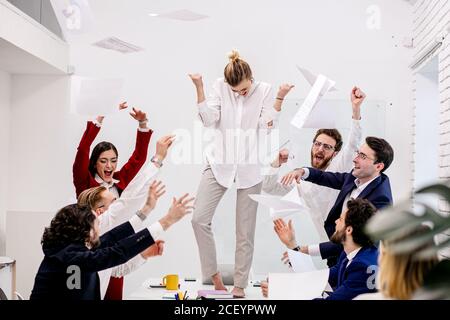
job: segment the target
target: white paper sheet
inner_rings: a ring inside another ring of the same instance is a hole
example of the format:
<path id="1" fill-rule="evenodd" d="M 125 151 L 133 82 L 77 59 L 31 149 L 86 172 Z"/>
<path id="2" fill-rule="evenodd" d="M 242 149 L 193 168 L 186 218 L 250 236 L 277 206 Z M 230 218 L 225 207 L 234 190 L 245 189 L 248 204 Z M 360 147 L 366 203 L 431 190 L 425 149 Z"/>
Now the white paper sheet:
<path id="1" fill-rule="evenodd" d="M 71 112 L 81 115 L 95 116 L 98 115 L 109 115 L 118 112 L 118 106 L 121 102 L 120 100 L 123 83 L 123 79 L 95 79 L 76 76 L 71 76 Z"/>
<path id="2" fill-rule="evenodd" d="M 197 13 L 186 9 L 181 9 L 183 10 L 178 10 L 160 14 L 156 13 L 150 14 L 151 17 L 155 17 L 171 19 L 185 21 L 195 21 L 203 19 L 210 17 L 209 16 Z"/>
<path id="3" fill-rule="evenodd" d="M 317 269 L 314 264 L 311 256 L 300 252 L 288 249 L 287 251 L 292 268 L 296 273 L 309 272 L 316 271 Z"/>
<path id="4" fill-rule="evenodd" d="M 329 273 L 329 269 L 316 270 L 318 271 L 299 273 L 269 273 L 269 290 L 268 295 L 269 299 L 278 300 L 310 300 L 316 298 L 320 298 L 322 293 L 327 286 Z"/>
<path id="5" fill-rule="evenodd" d="M 310 70 L 300 67 L 297 65 L 296 67 L 302 74 L 310 85 L 313 86 L 317 80 L 318 78 L 318 76 L 312 73 Z M 337 89 L 335 87 L 335 82 L 331 80 L 330 81 L 329 86 L 327 91 L 337 91 Z"/>
<path id="6" fill-rule="evenodd" d="M 104 49 L 116 51 L 124 54 L 137 52 L 142 51 L 145 49 L 130 43 L 124 41 L 118 38 L 114 37 L 110 37 L 94 43 L 91 45 L 96 46 Z"/>
<path id="7" fill-rule="evenodd" d="M 283 200 L 281 196 L 268 195 L 254 194 L 250 194 L 249 197 L 255 201 L 263 205 L 273 209 L 276 211 L 291 211 L 289 210 L 298 211 L 304 211 L 307 209 L 302 203 L 294 202 L 286 200 Z"/>
<path id="8" fill-rule="evenodd" d="M 64 37 L 67 39 L 72 35 L 76 35 L 85 33 L 92 30 L 94 25 L 94 18 L 88 0 L 50 0 L 52 6 Z"/>
<path id="9" fill-rule="evenodd" d="M 300 129 L 305 128 L 334 128 L 334 117 L 332 113 L 335 110 L 330 110 L 325 103 L 320 103 L 320 101 L 330 88 L 334 86 L 334 81 L 331 80 L 320 74 L 317 79 L 304 102 L 300 107 L 291 122 L 293 126 Z"/>

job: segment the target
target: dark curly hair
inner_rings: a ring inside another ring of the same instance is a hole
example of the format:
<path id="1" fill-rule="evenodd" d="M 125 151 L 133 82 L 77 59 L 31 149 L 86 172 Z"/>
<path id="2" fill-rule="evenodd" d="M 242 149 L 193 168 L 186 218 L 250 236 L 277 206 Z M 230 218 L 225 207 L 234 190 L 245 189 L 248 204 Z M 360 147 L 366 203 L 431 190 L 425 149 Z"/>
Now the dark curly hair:
<path id="1" fill-rule="evenodd" d="M 94 222 L 96 217 L 88 206 L 79 206 L 76 204 L 71 204 L 59 210 L 51 222 L 50 226 L 45 228 L 42 238 L 41 243 L 44 248 L 54 247 L 76 243 L 80 243 L 84 244 L 90 237 L 90 232 L 94 227 Z"/>
<path id="2" fill-rule="evenodd" d="M 347 204 L 348 210 L 346 214 L 345 221 L 345 226 L 351 226 L 353 229 L 352 233 L 353 241 L 360 246 L 365 247 L 373 245 L 373 241 L 367 236 L 364 230 L 366 224 L 370 218 L 374 215 L 377 210 L 371 202 L 366 199 L 357 198 L 348 201 Z"/>

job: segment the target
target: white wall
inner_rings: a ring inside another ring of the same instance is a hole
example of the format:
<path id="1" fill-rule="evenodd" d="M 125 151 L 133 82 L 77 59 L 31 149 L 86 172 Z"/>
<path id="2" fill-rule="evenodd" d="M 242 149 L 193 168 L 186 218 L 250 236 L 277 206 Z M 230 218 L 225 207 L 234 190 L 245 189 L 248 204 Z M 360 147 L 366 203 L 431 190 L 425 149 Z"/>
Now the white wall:
<path id="1" fill-rule="evenodd" d="M 439 103 L 434 107 L 438 108 L 439 116 L 438 122 L 440 139 L 439 142 L 439 160 L 438 169 L 440 179 L 445 180 L 450 179 L 450 36 L 448 33 L 446 41 L 430 60 L 437 57 L 438 61 L 438 79 Z M 413 10 L 414 14 L 414 39 L 415 49 L 414 56 L 418 58 L 433 41 L 438 36 L 446 33 L 446 29 L 450 26 L 450 2 L 446 0 L 421 0 L 416 2 Z M 418 116 L 418 112 L 420 97 L 417 92 L 417 85 L 420 84 L 420 70 L 417 70 L 414 75 L 414 104 L 415 122 Z M 444 201 L 440 201 L 439 206 L 441 212 L 447 215 L 450 215 L 450 206 Z M 442 252 L 443 256 L 450 257 L 450 247 Z M 443 241 L 449 239 L 450 235 L 448 232 L 441 237 Z M 417 147 L 416 152 L 424 152 Z M 414 167 L 417 164 L 413 163 Z"/>
<path id="2" fill-rule="evenodd" d="M 6 246 L 5 243 L 6 221 L 7 200 L 8 180 L 9 170 L 8 162 L 9 138 L 10 116 L 10 98 L 11 78 L 9 74 L 0 70 L 0 166 L 3 172 L 2 177 L 0 180 L 0 256 L 5 255 L 5 250 Z"/>
<path id="3" fill-rule="evenodd" d="M 208 85 L 221 74 L 226 63 L 226 53 L 232 48 L 238 48 L 244 58 L 251 63 L 256 78 L 278 85 L 284 82 L 291 82 L 297 85 L 290 98 L 304 98 L 309 88 L 294 66 L 299 64 L 337 80 L 340 91 L 329 96 L 333 99 L 347 99 L 352 86 L 356 84 L 364 88 L 370 99 L 386 101 L 390 106 L 386 112 L 386 132 L 384 136 L 394 147 L 396 155 L 393 165 L 387 172 L 391 179 L 395 200 L 408 195 L 411 189 L 411 128 L 412 80 L 408 64 L 411 59 L 411 52 L 401 46 L 402 39 L 411 32 L 411 7 L 404 1 L 381 0 L 341 1 L 324 0 L 316 1 L 195 1 L 187 5 L 185 1 L 153 1 L 136 0 L 135 7 L 124 1 L 99 0 L 91 2 L 98 24 L 97 32 L 75 40 L 72 46 L 72 61 L 79 75 L 100 77 L 119 76 L 125 78 L 124 99 L 148 112 L 149 124 L 155 131 L 150 148 L 152 155 L 157 138 L 176 129 L 184 128 L 192 132 L 196 115 L 194 89 L 187 76 L 189 72 L 202 72 Z M 73 194 L 71 167 L 76 147 L 84 126 L 84 119 L 70 114 L 66 99 L 66 78 L 19 76 L 13 78 L 12 111 L 11 119 L 21 119 L 11 129 L 11 146 L 10 161 L 15 177 L 9 184 L 9 211 L 30 212 L 52 212 L 67 202 Z M 185 219 L 167 233 L 165 255 L 152 261 L 125 280 L 127 293 L 139 286 L 145 278 L 175 272 L 184 276 L 199 275 L 199 260 L 195 241 L 189 219 Z M 279 261 L 282 250 L 264 211 L 259 212 L 255 254 L 253 267 L 256 273 L 284 270 Z M 167 195 L 159 203 L 155 219 L 165 212 L 169 205 L 169 196 L 190 192 L 195 193 L 200 177 L 202 165 L 175 165 L 168 160 L 161 176 L 168 186 Z M 220 206 L 215 219 L 219 262 L 232 262 L 234 249 L 234 194 L 229 192 Z M 136 123 L 124 113 L 105 120 L 100 139 L 115 143 L 120 153 L 119 159 L 122 164 L 133 149 Z M 143 53 L 125 55 L 92 47 L 91 43 L 112 34 L 145 48 Z M 148 18 L 145 7 L 150 12 L 162 12 L 185 7 L 211 16 L 211 18 L 193 23 Z M 366 27 L 370 16 L 366 11 L 375 9 L 380 11 L 380 29 Z M 21 192 L 25 180 L 27 184 L 26 199 Z M 309 242 L 302 234 L 297 234 L 301 242 Z M 127 24 L 117 23 L 127 17 Z M 29 273 L 37 267 L 30 264 Z"/>

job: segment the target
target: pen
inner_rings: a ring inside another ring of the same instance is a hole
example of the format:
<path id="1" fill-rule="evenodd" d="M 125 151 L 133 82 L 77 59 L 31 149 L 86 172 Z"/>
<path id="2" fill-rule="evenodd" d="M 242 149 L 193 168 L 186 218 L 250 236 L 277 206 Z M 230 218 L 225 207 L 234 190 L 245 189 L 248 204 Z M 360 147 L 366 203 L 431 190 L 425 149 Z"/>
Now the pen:
<path id="1" fill-rule="evenodd" d="M 183 300 L 186 300 L 187 293 L 187 289 L 184 293 L 183 298 Z"/>

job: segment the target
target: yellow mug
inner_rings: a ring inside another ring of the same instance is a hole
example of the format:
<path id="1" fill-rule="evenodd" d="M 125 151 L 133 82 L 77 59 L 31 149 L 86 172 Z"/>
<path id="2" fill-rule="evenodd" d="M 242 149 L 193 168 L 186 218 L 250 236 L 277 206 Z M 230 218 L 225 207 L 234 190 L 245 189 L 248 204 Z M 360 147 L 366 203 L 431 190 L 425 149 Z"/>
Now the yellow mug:
<path id="1" fill-rule="evenodd" d="M 177 274 L 171 274 L 163 277 L 163 279 L 162 283 L 166 288 L 168 290 L 177 290 L 179 289 L 178 284 L 179 286 L 179 278 Z"/>

